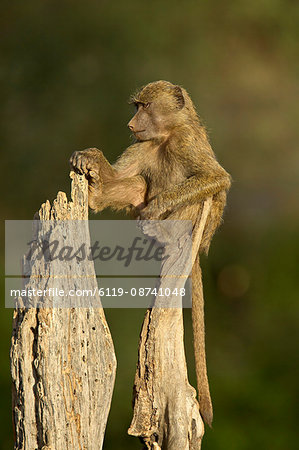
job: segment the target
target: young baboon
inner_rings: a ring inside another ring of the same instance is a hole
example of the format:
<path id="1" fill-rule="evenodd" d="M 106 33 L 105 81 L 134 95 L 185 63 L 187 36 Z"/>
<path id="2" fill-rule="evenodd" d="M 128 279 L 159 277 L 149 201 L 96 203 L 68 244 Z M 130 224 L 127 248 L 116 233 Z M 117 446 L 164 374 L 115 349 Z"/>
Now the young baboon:
<path id="1" fill-rule="evenodd" d="M 199 252 L 207 253 L 213 235 L 221 220 L 226 201 L 226 195 L 231 183 L 230 176 L 217 161 L 191 99 L 184 88 L 165 81 L 156 81 L 145 86 L 130 99 L 138 110 L 128 125 L 135 137 L 135 143 L 126 149 L 114 165 L 110 164 L 99 149 L 91 149 L 75 152 L 70 159 L 71 165 L 74 169 L 86 175 L 89 181 L 89 207 L 98 212 L 107 207 L 118 209 L 128 209 L 135 217 L 139 216 L 143 219 L 189 219 L 194 225 L 201 212 L 204 200 L 210 197 L 214 200 L 206 223 Z M 192 316 L 194 340 L 194 347 L 200 411 L 205 422 L 211 425 L 213 414 L 206 369 L 203 298 L 201 272 L 198 257 L 192 270 Z"/>

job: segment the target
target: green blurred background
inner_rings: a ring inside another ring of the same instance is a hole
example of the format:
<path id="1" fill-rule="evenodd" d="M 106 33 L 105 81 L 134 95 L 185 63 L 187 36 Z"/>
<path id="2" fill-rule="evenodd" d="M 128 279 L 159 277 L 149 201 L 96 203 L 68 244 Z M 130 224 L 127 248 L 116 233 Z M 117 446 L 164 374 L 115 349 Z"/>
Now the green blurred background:
<path id="1" fill-rule="evenodd" d="M 206 304 L 207 345 L 209 374 L 215 413 L 214 428 L 206 431 L 203 448 L 207 450 L 297 449 L 295 403 L 298 394 L 297 347 L 299 224 L 297 181 L 299 163 L 298 140 L 298 2 L 285 0 L 177 1 L 173 0 L 144 2 L 135 0 L 125 2 L 60 0 L 56 1 L 5 1 L 1 3 L 0 29 L 1 67 L 0 71 L 1 119 L 1 210 L 3 219 L 30 219 L 45 199 L 53 200 L 58 190 L 69 192 L 68 159 L 73 151 L 93 146 L 101 148 L 112 163 L 130 142 L 127 124 L 133 111 L 126 101 L 133 90 L 150 81 L 164 79 L 180 84 L 188 90 L 208 129 L 212 145 L 221 163 L 232 175 L 234 182 L 229 197 L 224 224 L 215 237 L 208 257 L 203 261 Z M 132 415 L 131 398 L 139 332 L 144 310 L 106 310 L 118 358 L 117 378 L 104 449 L 139 449 L 139 440 L 125 435 Z M 3 301 L 1 314 L 0 367 L 1 400 L 0 409 L 0 448 L 12 449 L 9 357 L 12 311 L 5 309 Z M 190 367 L 190 381 L 195 382 L 192 357 L 190 315 L 186 312 L 186 349 Z M 97 218 L 124 218 L 106 211 Z"/>

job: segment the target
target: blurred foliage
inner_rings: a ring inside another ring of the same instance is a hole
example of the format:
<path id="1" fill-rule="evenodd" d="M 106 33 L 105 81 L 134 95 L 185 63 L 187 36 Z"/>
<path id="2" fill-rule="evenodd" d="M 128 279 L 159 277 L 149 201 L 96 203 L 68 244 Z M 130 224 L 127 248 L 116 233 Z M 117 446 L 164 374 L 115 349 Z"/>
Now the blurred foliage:
<path id="1" fill-rule="evenodd" d="M 3 1 L 0 20 L 1 167 L 2 214 L 4 219 L 30 219 L 41 203 L 54 198 L 58 190 L 69 192 L 68 159 L 73 150 L 94 146 L 101 148 L 112 162 L 130 142 L 126 125 L 132 112 L 127 102 L 129 95 L 139 86 L 157 79 L 166 79 L 186 87 L 208 127 L 212 144 L 219 159 L 234 178 L 223 227 L 214 239 L 209 258 L 203 261 L 206 303 L 208 363 L 215 414 L 214 428 L 206 431 L 203 448 L 209 450 L 245 450 L 253 448 L 296 449 L 295 399 L 297 392 L 296 358 L 298 277 L 297 270 L 299 243 L 298 192 L 297 188 L 299 160 L 298 146 L 298 19 L 299 3 L 292 0 L 186 1 L 171 0 L 144 2 L 134 0 L 126 2 L 53 0 Z M 104 449 L 140 448 L 139 441 L 125 434 L 131 418 L 131 396 L 137 351 L 138 336 L 144 312 L 140 310 L 107 310 L 107 316 L 118 356 L 118 373 Z M 12 449 L 9 354 L 12 312 L 3 307 L 1 316 L 0 377 L 2 400 L 0 410 L 0 449 Z M 186 311 L 186 350 L 190 366 L 190 380 L 194 383 L 191 337 L 190 312 Z M 107 211 L 99 217 L 119 217 Z"/>

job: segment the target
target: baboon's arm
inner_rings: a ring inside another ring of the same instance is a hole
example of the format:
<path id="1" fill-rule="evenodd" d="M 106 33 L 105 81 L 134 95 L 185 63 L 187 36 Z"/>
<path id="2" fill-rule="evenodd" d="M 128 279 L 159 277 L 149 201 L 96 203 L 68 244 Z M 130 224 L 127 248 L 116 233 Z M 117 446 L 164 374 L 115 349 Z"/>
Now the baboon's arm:
<path id="1" fill-rule="evenodd" d="M 116 210 L 120 210 L 132 206 L 138 208 L 142 208 L 144 205 L 144 200 L 147 186 L 143 177 L 139 175 L 138 176 L 117 179 L 117 178 L 112 181 L 107 182 L 102 185 L 102 189 L 95 188 L 91 185 L 89 185 L 89 207 L 97 212 L 109 207 Z"/>
<path id="2" fill-rule="evenodd" d="M 108 207 L 118 210 L 131 206 L 139 208 L 144 207 L 144 200 L 147 186 L 143 177 L 138 174 L 138 167 L 130 154 L 123 155 L 113 167 L 105 157 L 101 151 L 95 148 L 85 150 L 76 152 L 71 156 L 70 161 L 71 167 L 75 170 L 86 175 L 89 182 L 89 207 L 96 211 L 100 211 Z"/>
<path id="3" fill-rule="evenodd" d="M 70 159 L 70 164 L 72 168 L 78 172 L 86 175 L 91 184 L 104 183 L 112 181 L 118 178 L 124 178 L 133 176 L 138 174 L 133 167 L 129 158 L 127 164 L 123 163 L 118 168 L 118 165 L 111 165 L 104 155 L 102 151 L 96 148 L 90 148 L 82 151 L 77 151 L 73 153 Z"/>
<path id="4" fill-rule="evenodd" d="M 146 208 L 143 209 L 142 216 L 145 218 L 157 217 L 169 210 L 174 210 L 184 205 L 189 205 L 201 202 L 201 201 L 222 191 L 228 190 L 231 184 L 230 177 L 224 169 L 215 173 L 207 174 L 197 174 L 161 193 L 151 200 Z"/>

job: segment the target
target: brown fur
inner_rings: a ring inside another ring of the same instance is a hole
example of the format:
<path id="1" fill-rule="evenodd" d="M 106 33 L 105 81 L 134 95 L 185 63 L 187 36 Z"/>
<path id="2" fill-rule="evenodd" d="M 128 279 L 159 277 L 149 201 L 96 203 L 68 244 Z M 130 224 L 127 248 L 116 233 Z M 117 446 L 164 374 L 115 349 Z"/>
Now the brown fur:
<path id="1" fill-rule="evenodd" d="M 73 153 L 70 164 L 77 170 L 86 174 L 89 179 L 89 206 L 97 212 L 109 206 L 115 209 L 127 209 L 134 215 L 146 219 L 190 219 L 194 225 L 201 212 L 203 201 L 210 196 L 214 198 L 199 251 L 207 253 L 214 233 L 220 223 L 226 202 L 226 193 L 230 186 L 230 176 L 217 161 L 209 143 L 205 130 L 200 121 L 190 97 L 185 89 L 165 81 L 156 81 L 145 86 L 130 99 L 139 109 L 128 125 L 136 138 L 136 142 L 124 151 L 116 163 L 112 167 L 100 150 L 92 149 Z M 200 411 L 205 421 L 211 426 L 213 414 L 206 369 L 204 327 L 204 316 L 201 272 L 198 259 L 192 273 L 193 297 L 192 316 L 193 320 L 194 344 Z"/>

